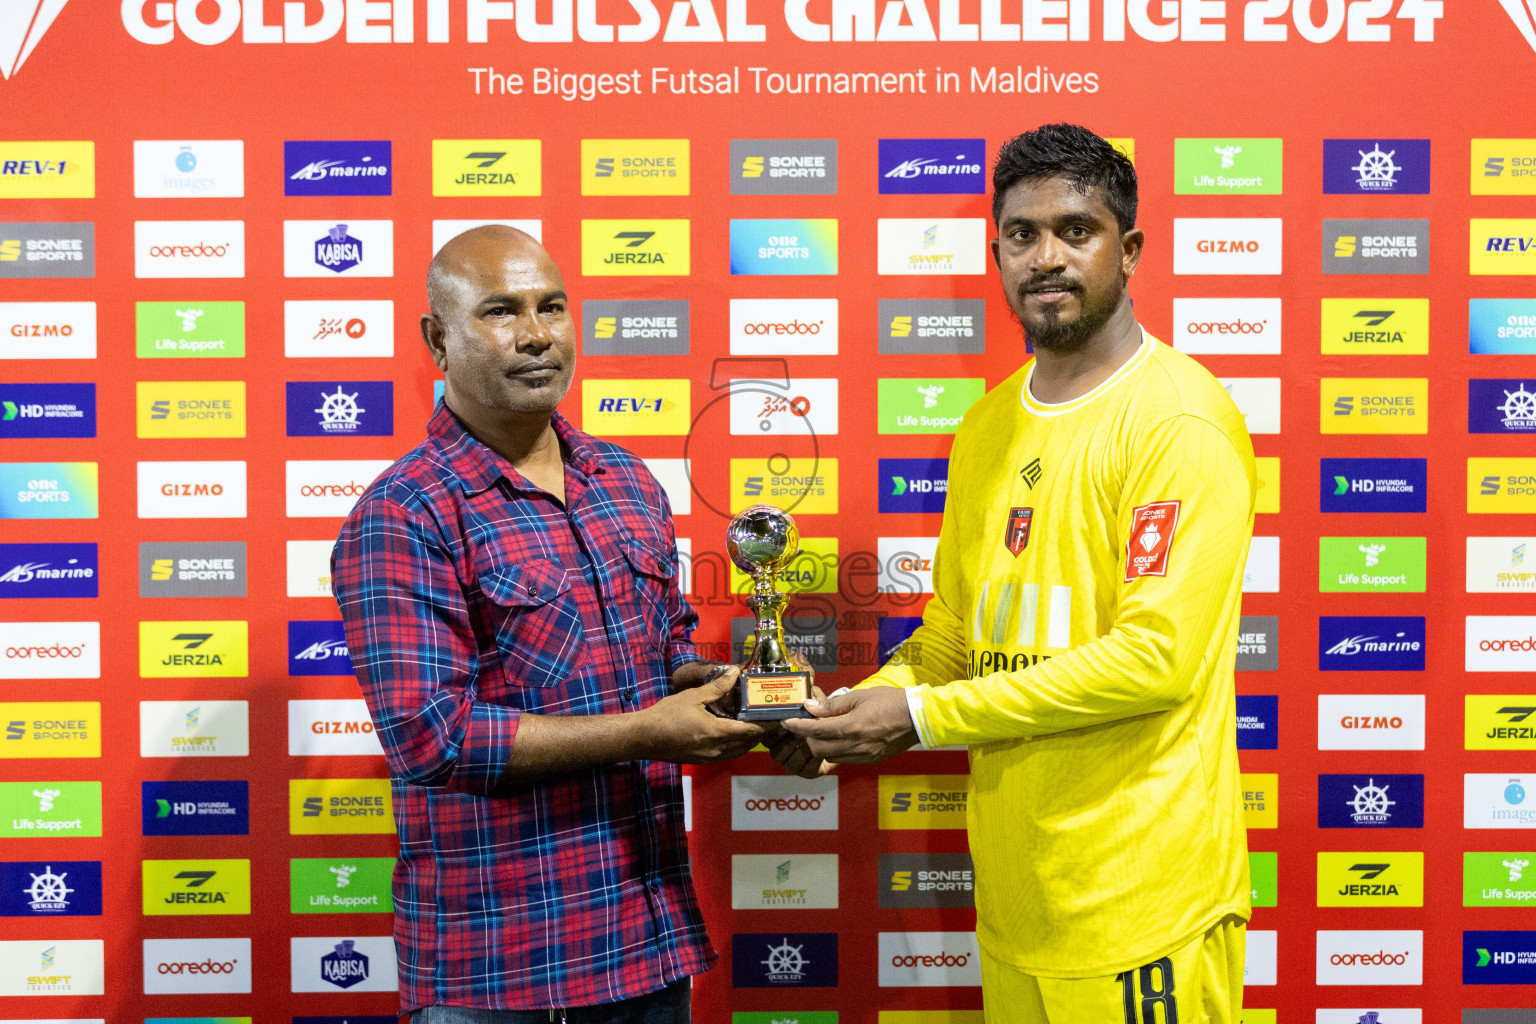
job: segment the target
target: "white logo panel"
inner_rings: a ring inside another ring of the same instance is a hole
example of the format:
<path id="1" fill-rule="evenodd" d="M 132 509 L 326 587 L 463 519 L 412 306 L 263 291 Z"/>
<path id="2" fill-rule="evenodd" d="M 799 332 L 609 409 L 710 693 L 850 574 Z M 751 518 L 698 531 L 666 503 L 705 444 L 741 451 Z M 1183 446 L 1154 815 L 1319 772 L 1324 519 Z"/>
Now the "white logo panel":
<path id="1" fill-rule="evenodd" d="M 1250 434 L 1279 434 L 1281 427 L 1281 382 L 1279 377 L 1262 378 L 1218 378 L 1219 382 L 1229 394 L 1244 417 Z"/>
<path id="2" fill-rule="evenodd" d="M 1359 1009 L 1328 1009 L 1320 1008 L 1316 1010 L 1315 1024 L 1358 1024 L 1365 1020 L 1374 1020 L 1381 1024 L 1422 1024 L 1422 1011 L 1416 1008 L 1410 1009 L 1395 1008 Z"/>
<path id="3" fill-rule="evenodd" d="M 788 356 L 793 355 L 835 355 L 838 351 L 839 325 L 837 299 L 731 299 L 729 305 L 730 329 L 730 350 L 732 355 Z"/>
<path id="4" fill-rule="evenodd" d="M 949 987 L 980 986 L 981 980 L 978 945 L 974 932 L 881 932 L 878 936 L 878 986 L 883 987 Z"/>
<path id="5" fill-rule="evenodd" d="M 104 944 L 102 940 L 43 940 L 0 941 L 0 996 L 75 996 L 104 994 Z M 51 1020 L 47 1024 L 62 1024 Z"/>
<path id="6" fill-rule="evenodd" d="M 1242 593 L 1275 593 L 1279 591 L 1280 545 L 1278 537 L 1264 536 L 1251 537 L 1249 553 L 1245 569 Z"/>
<path id="7" fill-rule="evenodd" d="M 1529 593 L 1536 592 L 1536 537 L 1467 537 L 1466 542 L 1466 592 L 1471 593 L 1520 592 Z"/>
<path id="8" fill-rule="evenodd" d="M 732 831 L 808 830 L 835 830 L 838 826 L 838 781 L 834 776 L 811 780 L 779 776 L 735 776 L 731 778 Z"/>
<path id="9" fill-rule="evenodd" d="M 390 300 L 325 300 L 321 301 L 284 301 L 284 355 L 291 358 L 330 358 L 389 357 L 393 355 L 394 303 Z"/>
<path id="10" fill-rule="evenodd" d="M 236 221 L 135 221 L 135 278 L 243 278 L 245 274 L 245 223 Z"/>
<path id="11" fill-rule="evenodd" d="M 244 196 L 244 144 L 242 140 L 165 141 L 155 140 L 135 140 L 134 145 L 134 194 L 136 198 L 238 198 Z"/>
<path id="12" fill-rule="evenodd" d="M 290 938 L 291 992 L 395 992 L 398 988 L 396 950 L 391 936 L 364 936 L 360 937 Z"/>
<path id="13" fill-rule="evenodd" d="M 321 700 L 288 700 L 288 753 L 292 756 L 360 755 L 365 756 L 382 755 L 383 751 L 365 702 L 361 699 L 325 699 Z"/>
<path id="14" fill-rule="evenodd" d="M 1514 672 L 1536 672 L 1536 616 L 1467 616 L 1465 627 L 1465 671 Z"/>
<path id="15" fill-rule="evenodd" d="M 247 938 L 197 938 L 193 939 L 143 939 L 143 986 L 145 994 L 207 994 L 251 992 L 251 940 Z"/>
<path id="16" fill-rule="evenodd" d="M 1424 695 L 1363 694 L 1358 695 L 1323 694 L 1318 696 L 1318 750 L 1425 750 L 1426 707 Z"/>
<path id="17" fill-rule="evenodd" d="M 1244 986 L 1272 986 L 1278 983 L 1278 947 L 1276 931 L 1259 931 L 1247 930 L 1246 934 L 1246 947 L 1244 973 Z"/>
<path id="18" fill-rule="evenodd" d="M 0 622 L 0 679 L 57 679 L 100 678 L 100 622 Z"/>
<path id="19" fill-rule="evenodd" d="M 334 543 L 330 541 L 310 541 L 288 540 L 286 544 L 286 563 L 287 597 L 332 597 L 330 559 Z"/>
<path id="20" fill-rule="evenodd" d="M 1536 796 L 1531 791 L 1536 788 L 1536 775 L 1504 774 L 1477 774 L 1469 773 L 1464 775 L 1464 829 L 1536 829 Z"/>
<path id="21" fill-rule="evenodd" d="M 691 501 L 692 491 L 689 472 L 689 460 L 678 458 L 644 458 L 644 462 L 665 492 L 674 515 L 691 515 Z"/>
<path id="22" fill-rule="evenodd" d="M 794 908 L 838 909 L 839 864 L 837 854 L 798 854 L 732 855 L 732 909 L 743 910 Z"/>
<path id="23" fill-rule="evenodd" d="M 217 462 L 138 462 L 137 470 L 138 519 L 171 518 L 245 518 L 247 513 L 246 463 L 242 461 Z"/>
<path id="24" fill-rule="evenodd" d="M 284 276 L 292 278 L 393 277 L 393 222 L 389 220 L 284 220 Z"/>
<path id="25" fill-rule="evenodd" d="M 242 700 L 209 700 L 205 701 L 140 701 L 140 757 L 249 756 L 249 704 Z"/>
<path id="26" fill-rule="evenodd" d="M 1317 931 L 1316 936 L 1316 985 L 1422 985 L 1423 959 L 1423 931 L 1378 931 L 1350 930 L 1346 931 Z"/>
<path id="27" fill-rule="evenodd" d="M 477 227 L 489 225 L 503 225 L 512 227 L 522 231 L 538 241 L 542 241 L 542 220 L 492 220 L 433 220 L 432 225 L 432 253 L 434 257 L 444 244 L 459 234 Z"/>
<path id="28" fill-rule="evenodd" d="M 1174 275 L 1279 275 L 1282 271 L 1282 220 L 1278 218 L 1174 218 Z"/>
<path id="29" fill-rule="evenodd" d="M 787 389 L 757 380 L 731 380 L 730 385 L 730 431 L 732 435 L 754 435 L 806 437 L 838 434 L 838 378 L 801 378 L 789 380 Z"/>
<path id="30" fill-rule="evenodd" d="M 1188 354 L 1280 354 L 1282 347 L 1282 303 L 1280 298 L 1174 298 L 1173 303 L 1173 331 L 1170 341 L 1174 348 Z"/>
<path id="31" fill-rule="evenodd" d="M 286 462 L 286 513 L 288 517 L 346 517 L 371 482 L 393 463 L 387 460 L 317 460 L 305 461 L 291 460 Z"/>
<path id="32" fill-rule="evenodd" d="M 880 218 L 877 225 L 877 272 L 881 275 L 977 275 L 986 273 L 988 265 L 988 222 L 982 218 Z"/>
<path id="33" fill-rule="evenodd" d="M 95 302 L 0 302 L 0 359 L 95 359 L 97 354 L 97 308 Z"/>
<path id="34" fill-rule="evenodd" d="M 877 554 L 880 564 L 877 584 L 880 592 L 906 594 L 933 593 L 933 563 L 938 537 L 878 537 L 877 542 Z"/>

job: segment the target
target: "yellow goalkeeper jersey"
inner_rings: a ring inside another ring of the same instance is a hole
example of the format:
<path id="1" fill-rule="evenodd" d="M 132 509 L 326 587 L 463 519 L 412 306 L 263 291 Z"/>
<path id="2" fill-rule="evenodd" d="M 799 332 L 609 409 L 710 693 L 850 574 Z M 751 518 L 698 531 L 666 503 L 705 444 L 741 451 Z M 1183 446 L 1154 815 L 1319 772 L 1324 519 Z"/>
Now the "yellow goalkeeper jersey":
<path id="1" fill-rule="evenodd" d="M 964 417 L 951 452 L 947 501 L 924 620 L 899 657 L 864 683 L 919 688 L 907 695 L 921 739 L 929 747 L 965 743 L 971 759 L 967 828 L 975 866 L 979 944 L 992 956 L 1027 972 L 1058 978 L 1095 977 L 1137 967 L 1189 941 L 1228 915 L 1250 917 L 1247 851 L 1235 733 L 1234 667 L 1243 571 L 1253 524 L 1255 465 L 1243 418 L 1220 384 L 1199 364 L 1145 334 L 1140 348 L 1110 379 L 1077 400 L 1048 406 L 1028 392 L 1033 360 L 986 395 Z"/>

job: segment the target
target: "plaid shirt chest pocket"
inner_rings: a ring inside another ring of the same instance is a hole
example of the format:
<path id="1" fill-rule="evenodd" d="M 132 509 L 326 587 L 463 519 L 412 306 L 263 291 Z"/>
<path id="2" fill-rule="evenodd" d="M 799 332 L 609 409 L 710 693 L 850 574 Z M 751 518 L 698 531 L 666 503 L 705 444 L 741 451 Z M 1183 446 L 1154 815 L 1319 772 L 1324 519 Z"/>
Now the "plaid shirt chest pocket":
<path id="1" fill-rule="evenodd" d="M 516 564 L 476 564 L 475 568 L 483 600 L 481 607 L 487 631 L 494 639 L 514 705 L 516 692 L 523 687 L 550 687 L 559 685 L 591 664 L 580 611 L 564 567 L 547 559 L 529 559 Z"/>
<path id="2" fill-rule="evenodd" d="M 624 539 L 621 549 L 630 572 L 626 583 L 633 591 L 634 604 L 643 620 L 645 641 L 664 656 L 669 641 L 672 623 L 668 600 L 678 569 L 666 545 L 658 538 L 629 534 Z"/>

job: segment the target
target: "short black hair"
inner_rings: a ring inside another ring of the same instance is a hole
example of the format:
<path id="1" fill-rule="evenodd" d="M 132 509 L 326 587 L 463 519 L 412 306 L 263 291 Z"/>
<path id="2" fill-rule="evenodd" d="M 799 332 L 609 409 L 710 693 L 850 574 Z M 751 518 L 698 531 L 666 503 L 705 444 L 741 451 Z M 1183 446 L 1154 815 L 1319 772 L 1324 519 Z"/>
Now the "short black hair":
<path id="1" fill-rule="evenodd" d="M 1082 126 L 1065 123 L 1055 123 L 1041 126 L 1010 139 L 999 149 L 993 172 L 993 224 L 999 221 L 1005 195 L 1016 183 L 1062 176 L 1083 192 L 1092 187 L 1101 188 L 1122 234 L 1135 227 L 1138 202 L 1136 172 L 1131 161 L 1102 137 Z"/>

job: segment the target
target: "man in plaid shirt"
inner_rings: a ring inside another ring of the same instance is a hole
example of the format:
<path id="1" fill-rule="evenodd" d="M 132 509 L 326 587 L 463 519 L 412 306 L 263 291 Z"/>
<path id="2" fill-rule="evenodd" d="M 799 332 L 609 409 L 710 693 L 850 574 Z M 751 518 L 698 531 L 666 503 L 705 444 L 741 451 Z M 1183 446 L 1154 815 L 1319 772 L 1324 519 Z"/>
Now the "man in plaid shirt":
<path id="1" fill-rule="evenodd" d="M 722 717 L 709 706 L 732 692 L 737 670 L 702 661 L 689 638 L 698 618 L 681 595 L 668 497 L 637 456 L 573 428 L 555 409 L 572 382 L 576 330 L 559 269 L 538 242 L 513 228 L 494 225 L 459 234 L 436 255 L 428 274 L 430 308 L 420 329 L 447 386 L 422 443 L 372 483 L 347 519 L 333 553 L 333 582 L 352 658 L 389 765 L 400 848 L 394 883 L 401 1005 L 415 1024 L 519 1024 L 557 1020 L 610 1024 L 687 1024 L 690 978 L 715 963 L 689 877 L 679 763 L 702 763 L 740 756 L 772 730 Z"/>

